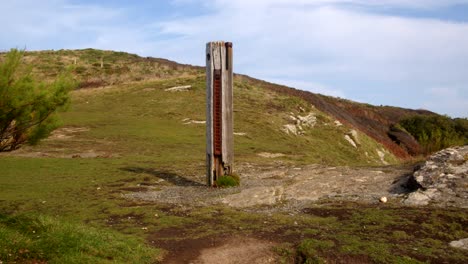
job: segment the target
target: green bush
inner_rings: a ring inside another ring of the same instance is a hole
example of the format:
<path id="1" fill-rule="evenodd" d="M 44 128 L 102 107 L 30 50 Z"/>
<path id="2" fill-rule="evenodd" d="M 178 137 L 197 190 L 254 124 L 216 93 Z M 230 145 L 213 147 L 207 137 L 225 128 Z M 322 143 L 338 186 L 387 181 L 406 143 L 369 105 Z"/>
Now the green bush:
<path id="1" fill-rule="evenodd" d="M 240 177 L 236 174 L 232 174 L 228 175 L 220 176 L 216 181 L 216 186 L 222 188 L 239 186 L 240 184 Z"/>
<path id="2" fill-rule="evenodd" d="M 427 154 L 452 146 L 468 144 L 468 120 L 465 118 L 452 119 L 446 116 L 439 116 L 435 115 L 433 116 L 416 116 L 403 119 L 399 124 L 408 132 L 417 139 L 425 152 Z"/>
<path id="3" fill-rule="evenodd" d="M 68 92 L 75 87 L 76 83 L 72 79 L 70 74 L 60 74 L 54 82 L 41 82 L 34 79 L 30 69 L 25 69 L 22 65 L 22 59 L 24 55 L 24 51 L 12 49 L 0 63 L 0 151 L 8 151 L 16 149 L 23 143 L 35 144 L 41 139 L 46 137 L 56 126 L 56 121 L 54 117 L 54 113 L 68 104 L 69 100 Z"/>

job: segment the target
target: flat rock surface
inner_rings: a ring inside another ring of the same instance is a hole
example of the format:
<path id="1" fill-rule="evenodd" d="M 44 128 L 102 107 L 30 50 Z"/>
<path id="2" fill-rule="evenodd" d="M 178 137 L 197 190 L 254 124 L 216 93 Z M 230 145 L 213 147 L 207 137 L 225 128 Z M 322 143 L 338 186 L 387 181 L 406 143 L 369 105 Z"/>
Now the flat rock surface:
<path id="1" fill-rule="evenodd" d="M 328 167 L 320 165 L 312 165 L 297 167 L 281 165 L 279 164 L 261 167 L 247 164 L 237 167 L 236 171 L 241 177 L 241 187 L 221 189 L 204 187 L 203 182 L 204 176 L 198 177 L 197 181 L 180 180 L 180 184 L 174 184 L 158 187 L 154 190 L 124 194 L 128 198 L 161 203 L 182 204 L 200 206 L 215 204 L 223 204 L 238 208 L 246 208 L 258 206 L 283 207 L 300 207 L 308 203 L 321 200 L 334 200 L 357 201 L 367 203 L 379 203 L 379 199 L 384 196 L 388 197 L 389 202 L 401 200 L 407 192 L 404 186 L 413 168 L 398 167 L 360 168 L 338 167 Z"/>
<path id="2" fill-rule="evenodd" d="M 353 167 L 329 167 L 317 164 L 302 166 L 290 166 L 274 161 L 272 165 L 267 165 L 260 166 L 246 163 L 237 165 L 235 171 L 241 176 L 241 186 L 233 188 L 207 188 L 204 183 L 205 175 L 200 175 L 195 179 L 181 175 L 170 179 L 161 179 L 163 184 L 151 187 L 145 191 L 123 194 L 127 198 L 153 202 L 195 206 L 203 206 L 217 204 L 222 204 L 237 208 L 248 208 L 267 207 L 271 210 L 282 209 L 288 210 L 302 208 L 312 202 L 337 202 L 341 201 L 367 203 L 379 203 L 381 197 L 386 197 L 386 202 L 393 203 L 401 203 L 408 206 L 451 206 L 463 208 L 468 208 L 468 189 L 467 164 L 466 159 L 468 151 L 468 147 L 447 149 L 431 156 L 425 164 L 415 172 L 413 166 L 389 166 L 365 168 Z"/>

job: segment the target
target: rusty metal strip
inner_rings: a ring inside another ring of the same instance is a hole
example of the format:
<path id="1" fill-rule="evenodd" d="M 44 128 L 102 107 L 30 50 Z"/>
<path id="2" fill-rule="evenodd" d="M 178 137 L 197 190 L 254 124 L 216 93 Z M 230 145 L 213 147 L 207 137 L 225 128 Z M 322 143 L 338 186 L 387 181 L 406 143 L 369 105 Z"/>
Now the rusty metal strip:
<path id="1" fill-rule="evenodd" d="M 222 155 L 222 89 L 221 74 L 221 70 L 216 70 L 215 68 L 214 73 L 213 96 L 213 131 L 214 155 Z"/>

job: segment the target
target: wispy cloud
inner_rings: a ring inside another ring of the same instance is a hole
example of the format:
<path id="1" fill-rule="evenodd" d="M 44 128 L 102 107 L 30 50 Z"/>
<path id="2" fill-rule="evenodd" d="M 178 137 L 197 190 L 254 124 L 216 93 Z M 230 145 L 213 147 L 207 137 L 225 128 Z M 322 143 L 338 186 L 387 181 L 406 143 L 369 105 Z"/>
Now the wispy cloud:
<path id="1" fill-rule="evenodd" d="M 416 108 L 427 106 L 427 101 L 432 100 L 425 91 L 437 84 L 446 87 L 457 87 L 468 82 L 466 71 L 468 64 L 468 24 L 443 21 L 436 19 L 420 19 L 372 13 L 367 10 L 348 8 L 341 4 L 376 5 L 416 8 L 422 6 L 430 8 L 467 2 L 465 1 L 292 1 L 275 0 L 271 1 L 234 1 L 216 0 L 214 5 L 218 8 L 211 14 L 203 16 L 164 22 L 159 24 L 161 32 L 177 35 L 181 44 L 180 52 L 191 43 L 199 43 L 213 39 L 232 39 L 236 45 L 236 66 L 246 73 L 269 80 L 285 80 L 289 84 L 296 83 L 300 88 L 314 90 L 305 83 L 320 83 L 331 94 L 346 94 L 352 99 L 363 99 L 378 104 L 395 105 L 399 104 Z M 433 103 L 433 110 L 446 113 L 449 106 Z M 450 108 L 449 112 L 453 115 L 466 115 L 464 111 Z M 400 92 L 405 102 L 392 95 L 396 91 Z M 413 97 L 409 103 L 407 96 Z M 374 95 L 373 99 L 365 95 Z"/>

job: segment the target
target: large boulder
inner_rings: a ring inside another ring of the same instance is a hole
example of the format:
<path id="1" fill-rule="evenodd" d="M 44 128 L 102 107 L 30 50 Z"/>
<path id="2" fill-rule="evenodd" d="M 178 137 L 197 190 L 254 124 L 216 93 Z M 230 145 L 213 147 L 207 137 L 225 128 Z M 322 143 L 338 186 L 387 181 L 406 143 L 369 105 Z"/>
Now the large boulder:
<path id="1" fill-rule="evenodd" d="M 427 161 L 419 168 L 415 171 L 410 179 L 420 189 L 413 193 L 410 193 L 405 201 L 406 204 L 413 205 L 425 205 L 431 203 L 435 204 L 462 207 L 468 207 L 468 146 L 464 146 L 445 149 L 436 153 L 429 157 Z"/>

